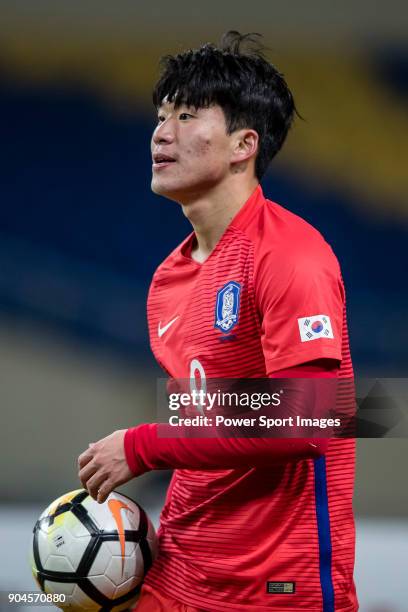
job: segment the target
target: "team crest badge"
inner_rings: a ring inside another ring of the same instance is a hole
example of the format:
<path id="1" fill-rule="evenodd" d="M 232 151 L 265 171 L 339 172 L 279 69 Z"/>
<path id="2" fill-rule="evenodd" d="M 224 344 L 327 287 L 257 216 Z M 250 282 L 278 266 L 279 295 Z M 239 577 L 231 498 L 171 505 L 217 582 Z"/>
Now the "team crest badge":
<path id="1" fill-rule="evenodd" d="M 230 281 L 217 292 L 215 320 L 216 318 L 215 327 L 220 329 L 223 333 L 228 333 L 238 322 L 239 309 L 240 301 L 241 285 L 235 281 Z"/>

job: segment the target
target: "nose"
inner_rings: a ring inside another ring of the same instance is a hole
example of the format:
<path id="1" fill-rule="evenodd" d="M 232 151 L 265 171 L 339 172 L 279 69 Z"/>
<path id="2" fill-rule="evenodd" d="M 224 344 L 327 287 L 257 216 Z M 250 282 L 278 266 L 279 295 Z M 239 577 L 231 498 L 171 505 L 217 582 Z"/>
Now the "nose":
<path id="1" fill-rule="evenodd" d="M 153 133 L 152 139 L 155 145 L 164 144 L 169 144 L 173 142 L 175 137 L 174 130 L 174 126 L 172 121 L 168 118 L 157 126 Z"/>

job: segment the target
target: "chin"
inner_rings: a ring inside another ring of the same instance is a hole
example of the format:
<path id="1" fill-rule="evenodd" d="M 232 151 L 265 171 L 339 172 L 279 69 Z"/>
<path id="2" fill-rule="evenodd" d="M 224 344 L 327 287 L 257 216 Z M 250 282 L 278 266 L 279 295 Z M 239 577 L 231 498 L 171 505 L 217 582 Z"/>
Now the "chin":
<path id="1" fill-rule="evenodd" d="M 162 185 L 158 184 L 153 181 L 152 181 L 151 185 L 151 189 L 153 193 L 159 196 L 165 197 L 169 199 L 176 199 L 173 195 L 173 190 L 169 189 Z"/>
<path id="2" fill-rule="evenodd" d="M 158 181 L 153 178 L 151 184 L 151 189 L 153 193 L 160 196 L 165 197 L 169 199 L 177 201 L 179 197 L 183 194 L 183 190 L 181 186 L 174 186 L 166 185 Z"/>
<path id="3" fill-rule="evenodd" d="M 153 176 L 151 183 L 151 188 L 152 192 L 158 195 L 165 195 L 167 191 L 164 185 L 159 182 L 161 181 L 156 180 Z"/>

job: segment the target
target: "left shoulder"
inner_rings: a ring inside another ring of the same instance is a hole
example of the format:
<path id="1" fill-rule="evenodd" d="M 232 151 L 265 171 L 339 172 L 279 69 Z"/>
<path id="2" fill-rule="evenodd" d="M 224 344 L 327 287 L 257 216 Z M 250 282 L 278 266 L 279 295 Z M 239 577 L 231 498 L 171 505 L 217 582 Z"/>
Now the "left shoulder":
<path id="1" fill-rule="evenodd" d="M 257 236 L 254 240 L 256 268 L 262 268 L 267 267 L 272 272 L 288 274 L 299 272 L 312 275 L 322 269 L 329 270 L 336 276 L 340 274 L 340 269 L 338 261 L 331 247 L 319 231 L 304 219 L 280 205 L 272 201 L 265 199 L 257 224 L 258 228 Z"/>

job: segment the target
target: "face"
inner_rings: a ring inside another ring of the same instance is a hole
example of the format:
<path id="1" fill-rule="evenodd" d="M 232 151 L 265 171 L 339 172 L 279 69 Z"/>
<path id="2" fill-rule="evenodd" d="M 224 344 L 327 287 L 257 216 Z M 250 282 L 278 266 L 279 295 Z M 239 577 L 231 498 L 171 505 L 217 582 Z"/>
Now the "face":
<path id="1" fill-rule="evenodd" d="M 156 193 L 178 201 L 182 203 L 190 198 L 203 194 L 221 182 L 229 173 L 233 147 L 232 136 L 227 134 L 224 114 L 220 106 L 213 106 L 209 108 L 197 109 L 184 106 L 175 109 L 173 104 L 164 102 L 158 111 L 158 123 L 152 137 L 151 148 L 153 161 L 152 190 Z"/>

